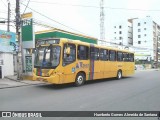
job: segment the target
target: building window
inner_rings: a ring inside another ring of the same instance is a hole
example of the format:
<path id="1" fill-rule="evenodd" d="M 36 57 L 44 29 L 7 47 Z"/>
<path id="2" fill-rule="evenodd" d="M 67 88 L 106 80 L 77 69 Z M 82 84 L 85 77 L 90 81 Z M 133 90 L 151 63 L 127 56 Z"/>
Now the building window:
<path id="1" fill-rule="evenodd" d="M 143 23 L 146 24 L 146 22 Z"/>
<path id="2" fill-rule="evenodd" d="M 143 29 L 146 30 L 146 28 Z"/>
<path id="3" fill-rule="evenodd" d="M 141 38 L 141 35 L 138 35 L 138 38 Z"/>
<path id="4" fill-rule="evenodd" d="M 116 28 L 116 26 L 113 27 Z"/>
<path id="5" fill-rule="evenodd" d="M 122 31 L 119 31 L 119 34 L 122 34 Z"/>
<path id="6" fill-rule="evenodd" d="M 119 40 L 122 40 L 122 37 L 119 37 Z"/>
<path id="7" fill-rule="evenodd" d="M 138 29 L 138 32 L 141 32 L 141 29 Z"/>
<path id="8" fill-rule="evenodd" d="M 138 44 L 141 44 L 141 41 L 138 41 Z"/>
<path id="9" fill-rule="evenodd" d="M 140 23 L 138 23 L 138 26 L 140 26 Z"/>
<path id="10" fill-rule="evenodd" d="M 123 26 L 119 26 L 120 30 L 122 27 Z"/>
<path id="11" fill-rule="evenodd" d="M 145 33 L 144 36 L 147 36 Z"/>
<path id="12" fill-rule="evenodd" d="M 116 34 L 116 32 L 113 33 Z"/>

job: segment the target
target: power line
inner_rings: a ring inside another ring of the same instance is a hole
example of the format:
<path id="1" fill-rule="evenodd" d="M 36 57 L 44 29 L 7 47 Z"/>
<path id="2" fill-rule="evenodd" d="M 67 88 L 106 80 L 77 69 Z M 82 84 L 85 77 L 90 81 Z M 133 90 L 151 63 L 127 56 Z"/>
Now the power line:
<path id="1" fill-rule="evenodd" d="M 7 7 L 7 5 L 3 2 L 5 1 L 1 0 L 3 4 Z"/>
<path id="2" fill-rule="evenodd" d="M 61 25 L 65 27 L 78 32 L 83 34 L 87 34 L 80 31 L 70 27 L 59 22 L 41 13 L 29 7 L 28 8 L 30 9 L 36 13 L 37 13 L 42 16 L 48 19 Z M 22 5 L 27 6 L 25 4 L 21 3 Z"/>
<path id="3" fill-rule="evenodd" d="M 9 12 L 3 11 L 1 11 L 1 13 L 5 13 L 5 14 Z"/>
<path id="4" fill-rule="evenodd" d="M 146 48 L 138 47 L 130 45 L 120 45 L 116 43 L 112 42 L 110 42 L 103 40 L 98 40 L 100 41 L 113 44 L 116 45 L 122 46 L 135 48 L 139 49 L 148 50 L 154 50 L 152 49 Z M 78 31 L 65 25 L 50 18 L 45 15 L 43 15 L 43 14 L 38 12 L 38 11 L 31 9 L 33 8 L 28 7 L 28 8 L 37 13 L 46 18 L 59 24 L 69 28 L 75 31 Z M 56 27 L 52 27 L 52 26 L 41 23 L 39 23 L 39 20 L 38 22 L 34 22 L 35 24 L 43 26 L 49 28 L 54 28 Z M 22 3 L 21 4 L 25 6 L 27 6 Z M 78 32 L 80 32 L 79 30 Z M 81 31 L 81 33 L 82 33 L 82 32 Z M 84 33 L 83 32 L 83 34 L 84 34 Z"/>
<path id="5" fill-rule="evenodd" d="M 56 3 L 50 2 L 45 2 L 33 1 L 29 1 L 31 2 L 43 4 L 50 4 L 61 5 L 68 6 L 81 7 L 95 8 L 99 8 L 98 9 L 101 7 L 97 6 L 91 6 L 85 5 L 71 4 L 65 4 L 54 2 Z M 118 8 L 106 6 L 104 6 L 104 8 L 108 9 L 112 9 L 115 10 L 113 9 L 118 10 L 126 10 L 131 11 L 129 10 L 134 11 L 146 11 L 159 12 L 160 10 L 160 9 L 148 9 L 150 10 L 144 9 L 136 9 L 122 8 Z"/>
<path id="6" fill-rule="evenodd" d="M 30 0 L 28 0 L 28 2 L 23 13 L 24 14 L 29 4 Z"/>
<path id="7" fill-rule="evenodd" d="M 29 1 L 32 2 L 43 4 L 49 4 L 62 5 L 67 6 L 65 5 L 69 6 L 82 7 L 88 7 L 95 8 L 99 8 L 101 7 L 95 6 L 91 6 L 83 5 L 69 4 L 65 4 L 54 2 L 56 3 L 50 2 L 45 2 L 33 1 Z"/>
<path id="8" fill-rule="evenodd" d="M 115 42 L 111 42 L 104 40 L 99 39 L 97 40 L 105 43 L 110 43 L 111 45 L 117 45 L 121 47 L 123 46 L 126 47 L 130 47 L 135 49 L 148 50 L 154 50 L 152 49 L 146 48 L 133 46 L 131 45 L 124 45 L 126 44 L 121 45 Z M 45 24 L 44 23 L 44 22 L 34 19 L 34 24 L 39 25 L 37 26 L 42 26 L 48 28 L 56 28 L 49 25 Z M 115 46 L 111 46 L 113 47 Z M 42 23 L 41 24 L 41 22 L 42 22 Z M 110 40 L 111 40 L 111 39 L 110 38 Z"/>
<path id="9" fill-rule="evenodd" d="M 135 48 L 135 49 L 148 50 L 154 50 L 152 49 L 143 47 L 139 47 L 131 45 L 124 45 L 126 44 L 119 45 L 118 43 L 114 42 L 110 42 L 106 40 L 103 40 L 99 39 L 97 40 L 105 43 L 110 43 L 111 45 L 116 45 L 122 47 L 122 46 L 127 47 Z M 112 47 L 113 47 L 114 46 L 112 46 Z"/>
<path id="10" fill-rule="evenodd" d="M 2 2 L 7 8 L 8 10 L 8 6 L 3 2 L 5 1 L 1 0 Z M 13 16 L 15 17 L 15 13 L 14 13 L 11 11 L 10 11 Z M 9 2 L 9 0 L 6 1 Z"/>
<path id="11" fill-rule="evenodd" d="M 50 25 L 46 24 L 45 25 L 43 21 L 40 21 L 36 19 L 33 19 L 33 23 L 39 26 L 42 26 L 46 28 L 53 28 L 51 29 L 56 28 Z"/>

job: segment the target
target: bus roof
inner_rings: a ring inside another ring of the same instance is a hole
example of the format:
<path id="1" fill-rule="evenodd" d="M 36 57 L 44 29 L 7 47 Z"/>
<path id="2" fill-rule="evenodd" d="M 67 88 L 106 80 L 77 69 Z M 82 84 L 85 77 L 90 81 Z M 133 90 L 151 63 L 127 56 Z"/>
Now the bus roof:
<path id="1" fill-rule="evenodd" d="M 74 41 L 70 39 L 66 39 L 66 41 L 64 37 L 64 39 L 62 39 L 67 42 L 71 42 L 75 43 L 76 42 L 78 44 L 85 45 L 89 45 L 87 46 L 92 45 L 94 45 L 96 47 L 107 49 L 119 51 L 124 52 L 135 53 L 128 50 L 125 50 L 114 48 L 110 46 L 102 46 L 95 44 L 83 42 L 79 40 L 74 40 Z"/>
<path id="2" fill-rule="evenodd" d="M 79 40 L 75 40 L 64 38 L 45 38 L 43 39 L 39 39 L 40 41 L 47 40 L 56 39 L 60 39 L 62 43 L 63 42 L 67 42 L 71 43 L 84 45 L 88 46 L 93 45 L 95 47 L 99 47 L 100 48 L 112 50 L 124 52 L 135 53 L 128 50 L 123 50 L 115 48 L 108 46 L 102 46 L 95 44 L 84 42 L 83 42 Z"/>

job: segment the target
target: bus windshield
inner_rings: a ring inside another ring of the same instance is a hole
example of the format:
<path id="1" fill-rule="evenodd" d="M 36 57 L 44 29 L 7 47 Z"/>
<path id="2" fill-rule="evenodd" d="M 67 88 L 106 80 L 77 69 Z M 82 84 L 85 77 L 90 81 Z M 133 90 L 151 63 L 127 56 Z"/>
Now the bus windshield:
<path id="1" fill-rule="evenodd" d="M 37 47 L 36 51 L 35 52 L 35 57 L 34 66 L 37 67 L 49 69 L 53 68 L 53 69 L 57 67 L 60 61 L 60 46 L 55 45 L 51 45 L 49 46 L 43 46 Z"/>

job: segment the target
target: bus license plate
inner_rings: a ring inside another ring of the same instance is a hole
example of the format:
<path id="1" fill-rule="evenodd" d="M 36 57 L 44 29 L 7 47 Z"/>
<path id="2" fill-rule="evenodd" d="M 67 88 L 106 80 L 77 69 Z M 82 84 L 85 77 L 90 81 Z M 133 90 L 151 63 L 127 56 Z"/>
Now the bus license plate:
<path id="1" fill-rule="evenodd" d="M 38 78 L 38 81 L 44 81 L 44 79 L 42 78 Z"/>

